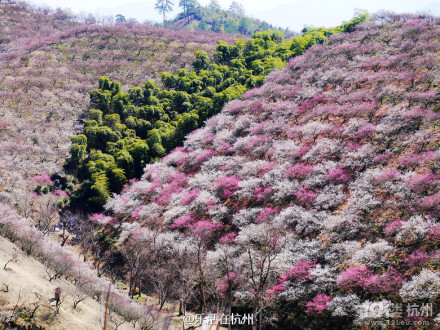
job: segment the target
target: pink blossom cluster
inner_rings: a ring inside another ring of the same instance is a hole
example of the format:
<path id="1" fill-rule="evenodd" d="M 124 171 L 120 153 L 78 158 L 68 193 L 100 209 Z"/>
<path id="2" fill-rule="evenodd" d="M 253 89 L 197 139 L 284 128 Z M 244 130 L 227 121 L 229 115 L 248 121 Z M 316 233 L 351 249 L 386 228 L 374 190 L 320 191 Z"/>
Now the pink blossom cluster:
<path id="1" fill-rule="evenodd" d="M 215 182 L 215 188 L 220 194 L 223 198 L 228 198 L 233 195 L 233 193 L 239 189 L 238 182 L 239 184 L 240 179 L 238 176 L 232 175 L 234 176 L 225 176 L 218 178 Z"/>

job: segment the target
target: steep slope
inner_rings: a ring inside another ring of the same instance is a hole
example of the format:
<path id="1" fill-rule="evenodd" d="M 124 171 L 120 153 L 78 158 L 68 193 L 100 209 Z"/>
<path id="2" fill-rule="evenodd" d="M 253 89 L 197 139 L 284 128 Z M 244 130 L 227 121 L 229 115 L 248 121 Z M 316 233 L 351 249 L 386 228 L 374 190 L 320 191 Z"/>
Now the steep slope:
<path id="1" fill-rule="evenodd" d="M 0 273 L 0 328 L 17 326 L 25 328 L 50 329 L 101 329 L 105 306 L 107 306 L 107 328 L 112 329 L 155 328 L 168 329 L 170 325 L 170 318 L 164 313 L 160 313 L 153 307 L 138 303 L 134 303 L 130 298 L 120 292 L 103 277 L 99 278 L 89 264 L 81 262 L 48 236 L 44 236 L 37 230 L 29 225 L 27 220 L 19 217 L 10 207 L 0 203 L 0 262 L 1 266 Z M 54 291 L 56 287 L 61 289 L 59 304 L 54 301 Z"/>
<path id="2" fill-rule="evenodd" d="M 249 89 L 262 84 L 266 75 L 275 69 L 282 69 L 290 58 L 303 54 L 310 46 L 326 40 L 326 35 L 343 32 L 339 28 L 315 30 L 288 40 L 278 31 L 268 31 L 256 34 L 245 42 L 241 39 L 237 40 L 234 45 L 219 43 L 212 62 L 207 52 L 195 51 L 196 59 L 193 63 L 193 71 L 180 70 L 175 75 L 165 72 L 161 73 L 163 88 L 159 87 L 151 80 L 139 87 L 130 86 L 128 92 L 122 92 L 120 83 L 110 81 L 107 76 L 99 78 L 99 88 L 90 92 L 91 106 L 89 121 L 84 121 L 84 133 L 72 138 L 71 157 L 66 167 L 81 180 L 91 182 L 83 185 L 81 193 L 75 193 L 73 198 L 81 204 L 101 209 L 112 193 L 120 193 L 124 186 L 129 180 L 140 177 L 146 164 L 156 162 L 177 146 L 181 146 L 186 135 L 192 131 L 202 126 L 205 121 L 220 111 L 226 102 L 238 98 Z"/>
<path id="3" fill-rule="evenodd" d="M 102 26 L 77 24 L 73 27 L 63 25 L 65 21 L 56 18 L 30 12 L 19 6 L 1 4 L 0 21 L 2 25 L 3 37 L 9 40 L 4 46 L 4 52 L 0 54 L 0 190 L 23 184 L 23 179 L 41 172 L 53 173 L 59 171 L 63 162 L 67 155 L 71 137 L 75 132 L 74 122 L 88 109 L 88 93 L 100 76 L 107 75 L 123 84 L 132 83 L 139 84 L 149 79 L 156 79 L 159 72 L 163 70 L 174 72 L 181 68 L 188 68 L 194 58 L 193 51 L 200 49 L 213 52 L 219 39 L 231 42 L 235 36 L 204 33 L 179 32 L 147 26 L 131 25 Z M 59 24 L 69 29 L 56 28 Z M 48 20 L 51 24 L 42 24 Z"/>
<path id="4" fill-rule="evenodd" d="M 205 126 L 188 137 L 183 148 L 178 148 L 161 162 L 147 166 L 141 181 L 133 183 L 107 204 L 108 211 L 124 221 L 122 225 L 113 217 L 95 216 L 104 225 L 122 229 L 120 240 L 138 251 L 142 247 L 154 249 L 159 236 L 166 247 L 159 265 L 149 264 L 163 278 L 183 265 L 168 262 L 184 249 L 193 258 L 185 270 L 188 279 L 197 278 L 196 284 L 185 288 L 194 294 L 202 311 L 223 312 L 235 311 L 252 313 L 255 321 L 282 326 L 333 328 L 367 325 L 372 321 L 427 321 L 432 327 L 438 310 L 429 311 L 429 306 L 438 306 L 440 297 L 440 254 L 437 249 L 440 238 L 440 171 L 438 95 L 440 64 L 438 59 L 440 20 L 433 17 L 379 14 L 350 33 L 331 37 L 327 43 L 313 46 L 305 55 L 291 60 L 287 68 L 271 74 L 263 86 L 247 92 L 241 100 L 228 103 L 220 114 L 210 119 Z M 412 303 L 427 309 L 412 313 L 405 308 Z M 175 292 L 185 302 L 183 293 Z"/>
<path id="5" fill-rule="evenodd" d="M 59 280 L 49 281 L 43 265 L 21 251 L 15 254 L 17 249 L 13 244 L 4 238 L 0 238 L 0 262 L 1 266 L 0 275 L 1 288 L 0 295 L 0 326 L 12 321 L 18 324 L 26 325 L 26 321 L 38 326 L 45 328 L 61 327 L 72 329 L 99 329 L 101 322 L 101 307 L 99 303 L 91 298 L 84 297 L 84 301 L 80 302 L 76 310 L 72 308 L 75 296 L 82 300 L 81 294 L 74 289 L 67 281 Z M 62 288 L 62 302 L 59 314 L 54 313 L 56 309 L 55 302 L 48 301 L 54 296 L 54 290 L 57 286 Z M 9 262 L 5 270 L 3 266 L 16 254 L 16 262 Z M 20 319 L 16 314 L 21 314 L 25 320 Z M 35 315 L 31 315 L 35 309 Z M 125 329 L 131 328 L 126 325 Z M 17 309 L 15 314 L 13 308 Z M 123 325 L 120 329 L 124 329 Z"/>
<path id="6" fill-rule="evenodd" d="M 77 23 L 73 22 L 73 17 L 67 13 L 59 9 L 51 15 L 48 15 L 49 10 L 45 9 L 40 10 L 32 7 L 24 1 L 13 5 L 0 3 L 0 53 L 16 50 L 26 44 L 34 42 L 40 38 L 46 37 L 54 33 L 74 27 Z"/>

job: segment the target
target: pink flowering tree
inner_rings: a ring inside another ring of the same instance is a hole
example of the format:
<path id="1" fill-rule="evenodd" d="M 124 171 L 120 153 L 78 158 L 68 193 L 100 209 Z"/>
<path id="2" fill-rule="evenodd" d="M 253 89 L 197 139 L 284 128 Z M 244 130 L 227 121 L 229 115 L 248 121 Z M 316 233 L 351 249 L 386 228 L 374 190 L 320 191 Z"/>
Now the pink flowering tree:
<path id="1" fill-rule="evenodd" d="M 297 179 L 301 179 L 306 177 L 308 175 L 314 171 L 314 167 L 310 165 L 306 165 L 301 163 L 300 164 L 296 164 L 288 168 L 285 173 L 286 177 Z"/>
<path id="2" fill-rule="evenodd" d="M 324 312 L 327 308 L 329 303 L 332 301 L 332 297 L 324 294 L 319 294 L 311 301 L 306 303 L 306 308 L 307 306 L 306 312 L 314 314 L 312 313 L 320 314 Z"/>
<path id="3" fill-rule="evenodd" d="M 238 184 L 240 180 L 241 179 L 237 176 L 225 176 L 217 179 L 214 186 L 216 190 L 219 194 L 222 197 L 226 199 L 232 196 L 234 192 L 238 190 L 239 188 Z"/>
<path id="4" fill-rule="evenodd" d="M 236 239 L 237 235 L 234 233 L 230 233 L 220 238 L 220 243 L 216 244 L 215 250 L 208 252 L 206 258 L 208 266 L 209 264 L 210 273 L 217 279 L 215 285 L 218 292 L 225 302 L 223 312 L 230 316 L 233 302 L 233 297 L 239 288 L 242 277 L 238 268 L 237 259 L 240 253 L 240 250 L 236 243 Z"/>
<path id="5" fill-rule="evenodd" d="M 243 228 L 237 237 L 237 243 L 241 250 L 241 254 L 239 258 L 241 270 L 240 273 L 242 276 L 240 288 L 240 298 L 248 300 L 253 309 L 252 310 L 253 318 L 255 322 L 260 314 L 267 306 L 271 301 L 266 293 L 276 280 L 280 271 L 278 263 L 281 254 L 286 247 L 287 241 L 286 233 L 281 229 L 262 222 L 261 224 L 253 224 Z"/>
<path id="6" fill-rule="evenodd" d="M 327 174 L 327 177 L 330 182 L 337 183 L 341 183 L 348 182 L 351 178 L 348 172 L 344 169 L 339 167 L 332 171 Z"/>

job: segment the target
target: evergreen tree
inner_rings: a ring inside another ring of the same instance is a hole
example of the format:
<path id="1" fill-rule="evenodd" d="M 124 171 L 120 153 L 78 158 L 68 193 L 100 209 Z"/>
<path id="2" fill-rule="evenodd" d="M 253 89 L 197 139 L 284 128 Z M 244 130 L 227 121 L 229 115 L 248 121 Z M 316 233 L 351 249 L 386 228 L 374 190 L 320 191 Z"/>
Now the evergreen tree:
<path id="1" fill-rule="evenodd" d="M 247 35 L 253 32 L 252 29 L 252 25 L 251 21 L 247 18 L 246 17 L 242 17 L 239 22 L 238 28 L 238 32 L 244 35 Z"/>
<path id="2" fill-rule="evenodd" d="M 116 23 L 122 23 L 126 22 L 126 19 L 124 15 L 120 14 L 116 15 Z"/>
<path id="3" fill-rule="evenodd" d="M 186 15 L 184 16 L 188 18 L 188 24 L 189 22 L 189 17 L 193 10 L 199 6 L 197 0 L 180 0 L 179 3 L 179 7 L 181 7 Z"/>
<path id="4" fill-rule="evenodd" d="M 242 5 L 236 1 L 233 1 L 230 6 L 229 9 L 229 11 L 238 15 L 244 15 L 245 13 L 245 11 Z"/>
<path id="5" fill-rule="evenodd" d="M 221 10 L 221 7 L 217 0 L 211 0 L 209 5 L 208 6 L 209 9 L 216 10 Z"/>
<path id="6" fill-rule="evenodd" d="M 173 9 L 174 4 L 173 1 L 169 0 L 157 0 L 155 7 L 156 10 L 163 15 L 163 23 L 165 23 L 165 17 L 166 13 L 171 12 Z"/>

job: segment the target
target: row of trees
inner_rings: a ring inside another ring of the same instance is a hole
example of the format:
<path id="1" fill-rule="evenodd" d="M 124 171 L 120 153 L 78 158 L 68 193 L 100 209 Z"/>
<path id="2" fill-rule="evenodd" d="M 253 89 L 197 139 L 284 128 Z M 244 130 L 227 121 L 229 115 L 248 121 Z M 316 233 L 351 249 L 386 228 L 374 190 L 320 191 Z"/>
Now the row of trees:
<path id="1" fill-rule="evenodd" d="M 6 4 L 5 9 L 8 10 L 14 10 L 17 12 L 26 11 L 30 11 L 40 16 L 43 21 L 50 19 L 54 19 L 54 28 L 58 28 L 60 24 L 73 26 L 75 23 L 95 25 L 103 25 L 115 23 L 115 18 L 111 15 L 105 15 L 93 14 L 83 11 L 77 14 L 70 9 L 57 7 L 55 9 L 48 6 L 39 6 L 23 1 L 8 1 L 0 1 L 0 3 Z"/>
<path id="2" fill-rule="evenodd" d="M 30 227 L 28 221 L 20 217 L 7 205 L 0 203 L 0 209 L 2 216 L 0 220 L 0 234 L 14 243 L 28 255 L 33 257 L 45 266 L 49 281 L 64 278 L 73 285 L 64 284 L 61 299 L 57 302 L 56 313 L 59 313 L 60 307 L 67 295 L 72 300 L 74 309 L 87 298 L 93 298 L 100 302 L 101 296 L 107 303 L 110 319 L 114 325 L 119 326 L 126 322 L 132 323 L 133 327 L 167 329 L 170 324 L 169 320 L 155 308 L 137 304 L 121 293 L 107 280 L 96 275 L 86 263 L 81 263 L 76 260 L 57 243 L 46 237 L 34 227 Z M 38 300 L 21 302 L 20 296 L 16 306 L 17 310 L 12 310 L 12 318 L 7 321 L 12 322 L 20 316 L 32 322 L 37 316 L 37 312 L 45 297 L 37 295 Z"/>
<path id="3" fill-rule="evenodd" d="M 200 9 L 200 5 L 197 0 L 179 0 L 179 7 L 181 7 L 183 12 L 184 18 L 194 14 L 197 13 L 197 10 Z M 165 15 L 168 13 L 173 11 L 174 6 L 174 2 L 171 0 L 157 0 L 155 5 L 155 9 L 161 14 L 163 15 L 163 23 L 165 23 Z M 231 4 L 229 8 L 229 12 L 244 16 L 245 12 L 244 8 L 241 4 L 234 0 Z M 219 11 L 221 10 L 221 7 L 217 0 L 211 0 L 207 8 L 212 10 Z"/>
<path id="4" fill-rule="evenodd" d="M 214 312 L 230 314 L 233 305 L 234 295 L 239 292 L 242 296 L 243 307 L 242 311 L 252 315 L 255 323 L 261 312 L 275 302 L 265 293 L 277 279 L 276 274 L 289 270 L 277 264 L 287 250 L 287 238 L 286 233 L 266 224 L 252 228 L 237 237 L 231 235 L 223 238 L 212 249 L 222 230 L 220 224 L 216 225 L 205 222 L 181 224 L 176 229 L 189 228 L 192 235 L 186 236 L 178 232 L 160 232 L 134 224 L 121 224 L 102 215 L 93 215 L 94 219 L 101 219 L 102 231 L 109 235 L 119 235 L 118 248 L 106 244 L 106 260 L 123 260 L 125 267 L 119 270 L 129 284 L 129 296 L 153 295 L 158 298 L 158 306 L 161 310 L 165 303 L 180 303 L 179 314 L 185 315 L 188 310 L 198 309 L 205 314 Z"/>
<path id="5" fill-rule="evenodd" d="M 247 90 L 262 85 L 265 76 L 274 69 L 281 69 L 289 58 L 303 54 L 307 48 L 315 44 L 324 42 L 328 36 L 343 28 L 309 30 L 303 35 L 286 40 L 280 31 L 257 32 L 250 41 L 237 40 L 234 45 L 219 41 L 213 63 L 206 51 L 195 51 L 196 60 L 192 64 L 193 70 L 179 70 L 177 74 L 163 72 L 161 76 L 164 89 L 159 88 L 152 80 L 141 87 L 131 86 L 127 92 L 122 91 L 121 83 L 110 81 L 108 77 L 100 77 L 99 88 L 90 92 L 91 103 L 90 120 L 85 122 L 84 134 L 72 138 L 70 167 L 90 182 L 85 182 L 81 199 L 85 198 L 96 207 L 104 205 L 112 192 L 120 192 L 129 179 L 140 178 L 144 166 L 161 158 L 174 148 L 182 144 L 184 137 L 193 130 L 201 126 L 204 121 L 220 111 L 225 103 L 239 97 Z"/>
<path id="6" fill-rule="evenodd" d="M 182 12 L 178 14 L 176 18 L 166 23 L 166 14 L 173 11 L 173 2 L 169 0 L 159 0 L 156 4 L 156 10 L 163 15 L 163 24 L 166 26 L 179 29 L 183 27 L 187 29 L 247 35 L 251 36 L 258 31 L 275 30 L 276 28 L 264 21 L 250 18 L 245 16 L 245 12 L 243 6 L 236 1 L 233 1 L 228 10 L 223 10 L 217 1 L 212 0 L 209 5 L 205 7 L 200 5 L 197 1 L 191 0 L 179 1 L 179 5 L 182 9 Z M 293 33 L 287 29 L 284 31 L 287 36 L 291 36 Z"/>

